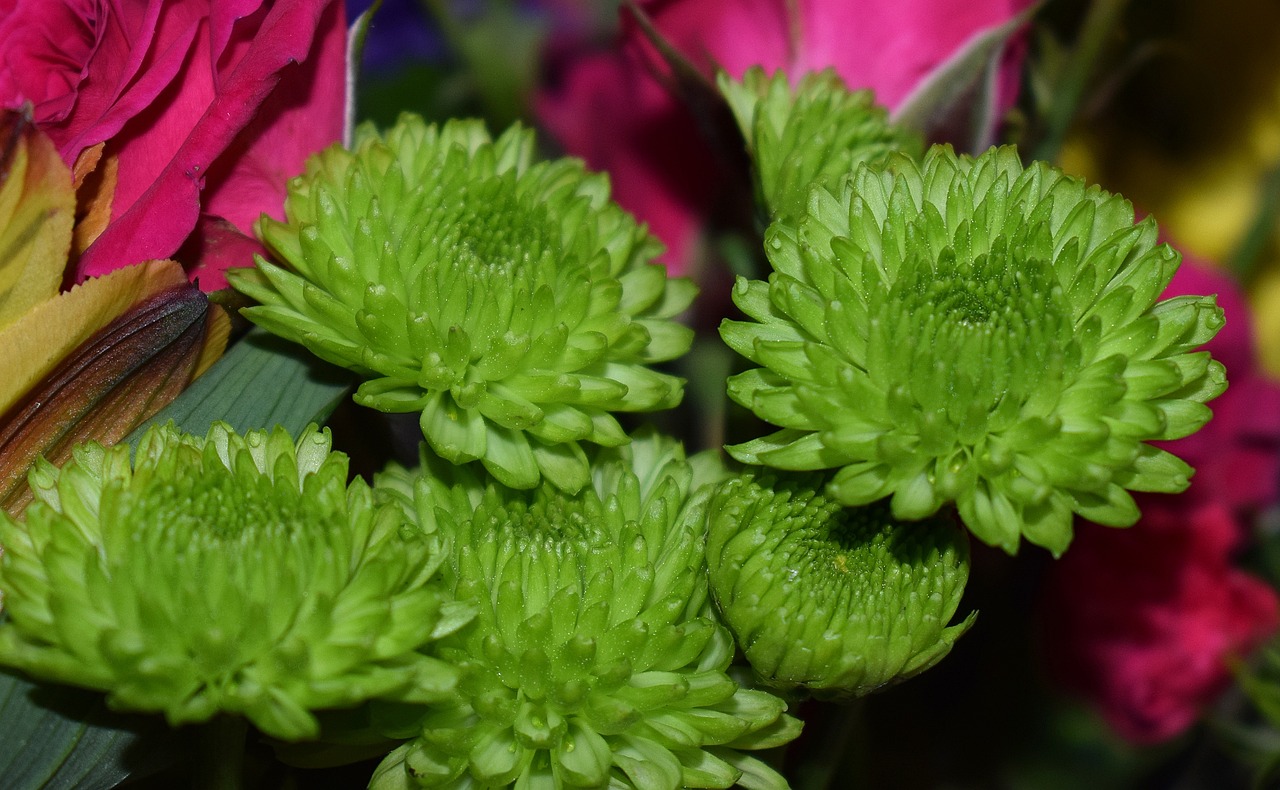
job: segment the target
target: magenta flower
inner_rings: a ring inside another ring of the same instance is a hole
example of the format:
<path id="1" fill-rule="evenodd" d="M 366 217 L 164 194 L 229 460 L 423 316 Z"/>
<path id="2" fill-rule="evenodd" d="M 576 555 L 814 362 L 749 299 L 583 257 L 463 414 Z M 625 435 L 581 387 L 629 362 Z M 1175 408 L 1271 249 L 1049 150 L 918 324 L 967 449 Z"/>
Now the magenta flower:
<path id="1" fill-rule="evenodd" d="M 1021 0 L 735 0 L 649 0 L 642 4 L 662 34 L 708 75 L 718 66 L 738 78 L 752 64 L 794 76 L 832 66 L 852 88 L 873 88 L 880 102 L 896 109 L 969 41 L 1011 19 L 1028 4 Z M 625 23 L 617 49 L 582 55 L 566 64 L 559 85 L 545 90 L 534 103 L 539 119 L 570 153 L 584 158 L 590 167 L 611 173 L 616 200 L 646 223 L 669 246 L 665 261 L 680 274 L 687 266 L 704 223 L 721 198 L 717 156 L 699 136 L 694 120 L 659 81 L 666 68 L 636 25 Z M 1016 94 L 1019 61 L 1014 55 L 1001 70 L 997 104 L 1006 110 Z"/>
<path id="2" fill-rule="evenodd" d="M 1213 402 L 1214 418 L 1203 430 L 1177 442 L 1175 453 L 1196 469 L 1192 489 L 1222 503 L 1237 513 L 1262 507 L 1280 499 L 1280 385 L 1259 369 L 1251 312 L 1247 298 L 1233 280 L 1205 264 L 1185 259 L 1164 297 L 1185 294 L 1215 294 L 1227 318 L 1226 326 L 1204 347 L 1226 367 L 1229 384 L 1227 391 Z"/>
<path id="3" fill-rule="evenodd" d="M 228 245 L 220 236 L 228 227 L 247 237 L 261 212 L 281 218 L 286 178 L 301 172 L 306 155 L 341 137 L 345 92 L 345 20 L 342 2 L 327 0 L 0 0 L 0 103 L 13 108 L 30 101 L 37 125 L 48 134 L 79 179 L 94 169 L 101 184 L 97 201 L 110 207 L 89 231 L 74 274 L 76 281 L 143 260 L 171 257 L 190 239 L 190 250 L 207 253 L 199 260 L 183 260 L 205 291 L 225 287 L 221 269 L 250 262 L 242 257 L 215 257 L 218 250 L 244 250 L 244 241 Z"/>
<path id="4" fill-rule="evenodd" d="M 1188 293 L 1215 293 L 1227 316 L 1227 325 L 1206 347 L 1227 368 L 1230 387 L 1214 404 L 1214 419 L 1196 435 L 1167 444 L 1197 470 L 1190 487 L 1183 495 L 1136 495 L 1143 519 L 1131 529 L 1113 530 L 1085 524 L 1066 555 L 1053 567 L 1047 586 L 1045 619 L 1047 656 L 1063 683 L 1093 704 L 1121 735 L 1136 742 L 1158 742 L 1183 733 L 1230 680 L 1227 659 L 1248 653 L 1280 625 L 1276 591 L 1232 564 L 1249 512 L 1277 500 L 1280 446 L 1280 387 L 1257 371 L 1249 310 L 1241 292 L 1227 277 L 1193 261 L 1185 261 L 1164 297 Z"/>
<path id="5" fill-rule="evenodd" d="M 1248 653 L 1275 630 L 1277 623 L 1277 595 L 1267 584 L 1232 566 L 1231 558 L 1239 540 L 1239 522 L 1223 504 L 1196 493 L 1194 487 L 1180 497 L 1149 495 L 1140 498 L 1143 520 L 1128 530 L 1105 530 L 1091 525 L 1080 531 L 1074 544 L 1052 572 L 1047 617 L 1049 661 L 1063 684 L 1089 701 L 1122 737 L 1141 743 L 1154 743 L 1174 737 L 1193 725 L 1201 711 L 1230 681 L 1226 659 Z"/>

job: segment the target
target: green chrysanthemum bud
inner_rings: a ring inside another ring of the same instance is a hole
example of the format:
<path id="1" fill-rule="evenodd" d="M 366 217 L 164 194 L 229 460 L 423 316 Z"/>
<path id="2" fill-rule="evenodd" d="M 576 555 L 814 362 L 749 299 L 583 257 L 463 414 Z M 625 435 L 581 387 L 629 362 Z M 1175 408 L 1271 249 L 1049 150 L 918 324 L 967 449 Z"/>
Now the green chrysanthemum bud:
<path id="1" fill-rule="evenodd" d="M 921 673 L 945 657 L 974 620 L 976 612 L 957 625 L 947 627 L 959 605 L 968 576 L 968 545 L 965 533 L 950 517 L 938 516 L 912 525 L 896 522 L 882 504 L 848 509 L 821 493 L 827 478 L 815 475 L 785 479 L 748 475 L 723 484 L 709 503 L 707 555 L 711 589 L 722 614 L 754 669 L 768 682 L 786 688 L 799 686 L 826 696 L 859 696 Z"/>
<path id="2" fill-rule="evenodd" d="M 224 424 L 214 424 L 205 439 L 182 434 L 170 426 L 154 428 L 141 439 L 132 466 L 128 446 L 81 445 L 62 470 L 43 462 L 30 474 L 36 500 L 25 511 L 25 525 L 0 513 L 0 584 L 9 618 L 0 625 L 0 662 L 42 678 L 104 690 L 115 709 L 163 711 L 172 725 L 204 721 L 221 712 L 242 713 L 266 734 L 287 740 L 316 736 L 315 710 L 347 706 L 384 694 L 431 702 L 450 692 L 458 680 L 456 669 L 417 651 L 419 647 L 462 626 L 473 617 L 474 606 L 455 603 L 433 577 L 443 555 L 435 540 L 406 524 L 401 508 L 375 504 L 369 487 L 359 480 L 347 487 L 347 457 L 330 451 L 329 435 L 309 428 L 296 443 L 281 429 L 238 436 Z"/>
<path id="3" fill-rule="evenodd" d="M 1224 391 L 1224 370 L 1204 352 L 1192 353 L 1224 324 L 1213 297 L 1188 296 L 1156 302 L 1178 267 L 1179 253 L 1156 242 L 1157 229 L 1150 219 L 1134 225 L 1131 204 L 1039 162 L 1024 169 L 1013 149 L 993 149 L 973 160 L 941 147 L 932 149 L 922 164 L 897 156 L 886 170 L 861 167 L 838 195 L 815 188 L 806 217 L 799 224 L 774 223 L 765 245 L 775 272 L 767 283 L 738 281 L 733 300 L 755 323 L 725 321 L 720 333 L 732 348 L 762 366 L 730 379 L 729 395 L 783 431 L 728 449 L 738 460 L 788 469 L 839 469 L 828 490 L 844 504 L 861 505 L 890 495 L 894 518 L 919 520 L 954 500 L 966 525 L 982 540 L 1014 552 L 1021 536 L 1058 554 L 1069 545 L 1073 512 L 1113 527 L 1131 525 L 1139 513 L 1128 491 L 1178 492 L 1187 486 L 1190 466 L 1145 442 L 1186 437 L 1212 416 L 1204 403 Z"/>
<path id="4" fill-rule="evenodd" d="M 407 473 L 387 474 L 378 482 L 407 502 L 413 485 L 413 507 L 424 526 L 452 540 L 453 554 L 442 570 L 460 599 L 480 602 L 477 622 L 440 643 L 438 655 L 462 668 L 459 691 L 451 700 L 433 705 L 422 720 L 420 736 L 388 757 L 370 786 L 379 789 L 411 787 L 614 787 L 627 788 L 728 787 L 737 782 L 760 788 L 786 786 L 780 776 L 740 750 L 761 749 L 787 742 L 799 732 L 799 722 L 785 714 L 786 703 L 769 693 L 742 688 L 726 671 L 733 655 L 731 637 L 711 616 L 704 567 L 705 494 L 690 497 L 693 473 L 676 443 L 646 435 L 624 449 L 602 451 L 592 467 L 593 484 L 573 496 L 544 485 L 531 492 L 517 492 L 471 478 L 466 468 L 411 479 Z"/>
<path id="5" fill-rule="evenodd" d="M 924 149 L 918 135 L 889 123 L 887 111 L 875 103 L 871 91 L 851 92 L 833 69 L 805 74 L 793 91 L 782 71 L 768 77 L 760 67 L 752 67 L 738 83 L 722 72 L 717 81 L 735 116 L 754 161 L 758 198 L 773 219 L 803 217 L 811 185 L 818 183 L 834 191 L 859 162 L 883 162 L 894 150 L 918 157 Z"/>
<path id="6" fill-rule="evenodd" d="M 692 342 L 692 331 L 669 319 L 689 305 L 697 289 L 687 280 L 669 280 L 663 267 L 649 262 L 661 246 L 610 199 L 607 177 L 587 174 L 578 160 L 533 163 L 533 133 L 515 127 L 493 141 L 479 121 L 450 121 L 439 129 L 407 114 L 383 137 L 363 126 L 352 152 L 335 145 L 310 159 L 305 174 L 290 183 L 285 224 L 263 218 L 259 227 L 266 246 L 295 269 L 293 273 L 259 259 L 257 274 L 242 272 L 231 282 L 262 305 L 244 311 L 254 322 L 368 378 L 355 394 L 359 403 L 389 412 L 421 412 L 420 426 L 433 451 L 455 464 L 479 460 L 505 485 L 531 489 L 543 477 L 571 492 L 587 484 L 588 466 L 580 441 L 615 446 L 627 438 L 609 412 L 669 409 L 682 399 L 682 380 L 645 367 L 684 354 Z"/>

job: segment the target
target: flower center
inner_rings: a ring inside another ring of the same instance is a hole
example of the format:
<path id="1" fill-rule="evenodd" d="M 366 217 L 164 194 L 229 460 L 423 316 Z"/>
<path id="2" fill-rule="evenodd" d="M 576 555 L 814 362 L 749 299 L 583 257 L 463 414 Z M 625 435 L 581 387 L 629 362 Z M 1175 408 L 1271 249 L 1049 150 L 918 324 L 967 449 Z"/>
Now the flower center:
<path id="1" fill-rule="evenodd" d="M 440 193 L 441 204 L 429 210 L 430 215 L 419 233 L 421 247 L 417 249 L 417 271 L 407 290 L 411 319 L 429 322 L 442 345 L 453 343 L 456 350 L 431 362 L 452 368 L 452 383 L 460 384 L 470 378 L 468 369 L 490 356 L 503 328 L 521 336 L 540 334 L 535 329 L 564 319 L 552 306 L 561 293 L 575 284 L 563 282 L 574 271 L 565 266 L 559 229 L 542 204 L 532 203 L 517 192 L 514 174 L 508 173 L 471 184 L 452 184 L 453 194 Z M 541 300 L 545 309 L 534 309 Z"/>
<path id="2" fill-rule="evenodd" d="M 936 261 L 921 261 L 905 270 L 887 295 L 880 335 L 873 340 L 889 350 L 886 374 L 892 390 L 906 396 L 918 413 L 937 415 L 963 435 L 982 434 L 1005 427 L 1030 403 L 1036 412 L 1049 408 L 1062 388 L 1064 370 L 1079 358 L 1068 306 L 1050 264 L 1034 259 L 1019 259 L 999 241 L 989 253 L 960 261 L 951 248 L 944 249 Z M 952 437 L 943 443 L 968 442 L 964 436 Z"/>
<path id="3" fill-rule="evenodd" d="M 513 174 L 504 175 L 464 187 L 457 199 L 456 217 L 440 245 L 441 259 L 448 260 L 450 251 L 466 262 L 467 268 L 477 272 L 500 272 L 509 278 L 514 270 L 531 268 L 545 258 L 554 261 L 559 245 L 555 229 L 543 205 L 527 203 L 517 195 Z"/>
<path id="4" fill-rule="evenodd" d="M 609 538 L 600 528 L 604 515 L 579 500 L 559 497 L 553 494 L 545 497 L 539 496 L 529 503 L 515 501 L 476 512 L 473 529 L 481 532 L 492 531 L 503 546 L 504 550 L 513 556 L 524 556 L 526 561 L 542 561 L 547 558 L 563 560 L 572 556 L 585 557 L 594 548 L 609 544 Z"/>

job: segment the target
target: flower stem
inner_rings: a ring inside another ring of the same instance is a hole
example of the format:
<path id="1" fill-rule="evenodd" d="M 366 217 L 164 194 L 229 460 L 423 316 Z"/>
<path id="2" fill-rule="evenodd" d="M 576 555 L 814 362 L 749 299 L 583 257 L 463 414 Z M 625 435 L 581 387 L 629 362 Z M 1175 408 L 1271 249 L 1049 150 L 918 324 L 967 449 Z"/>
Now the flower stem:
<path id="1" fill-rule="evenodd" d="M 192 786 L 195 790 L 240 790 L 244 787 L 243 774 L 247 720 L 241 716 L 221 715 L 204 724 L 200 736 L 195 773 Z"/>
<path id="2" fill-rule="evenodd" d="M 863 704 L 861 698 L 848 703 L 824 705 L 826 715 L 811 723 L 821 725 L 815 741 L 817 745 L 813 756 L 796 768 L 794 787 L 798 790 L 831 790 L 839 785 L 835 780 L 839 776 L 847 780 L 853 773 L 865 768 L 865 724 L 863 720 Z"/>
<path id="3" fill-rule="evenodd" d="M 1034 149 L 1033 159 L 1052 162 L 1056 160 L 1077 113 L 1081 101 L 1097 68 L 1106 41 L 1118 27 L 1128 0 L 1093 0 L 1086 15 L 1075 47 L 1047 114 L 1045 135 Z"/>

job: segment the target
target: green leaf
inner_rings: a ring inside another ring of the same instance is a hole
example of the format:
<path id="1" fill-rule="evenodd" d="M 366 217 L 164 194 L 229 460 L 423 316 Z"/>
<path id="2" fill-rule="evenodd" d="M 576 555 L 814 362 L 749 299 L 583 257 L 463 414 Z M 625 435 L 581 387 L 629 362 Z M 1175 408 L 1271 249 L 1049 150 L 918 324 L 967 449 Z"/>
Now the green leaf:
<path id="1" fill-rule="evenodd" d="M 928 75 L 894 112 L 892 120 L 897 124 L 920 131 L 928 141 L 946 139 L 964 151 L 979 152 L 993 141 L 1000 120 L 995 103 L 1002 56 L 1009 41 L 1038 11 L 1042 3 L 1036 2 L 1005 23 L 979 33 L 971 38 L 949 59 Z"/>
<path id="2" fill-rule="evenodd" d="M 123 716 L 106 711 L 102 695 L 59 685 L 35 684 L 13 675 L 0 674 L 0 772 L 5 790 L 103 789 L 115 787 L 129 777 L 151 773 L 181 760 L 179 741 L 159 717 Z M 281 425 L 294 434 L 311 422 L 323 422 L 353 385 L 349 373 L 316 360 L 299 347 L 254 329 L 177 399 L 126 439 L 134 444 L 151 423 L 172 420 L 182 429 L 197 434 L 205 433 L 214 420 L 224 420 L 240 431 Z M 138 754 L 146 754 L 149 764 L 138 761 Z"/>
<path id="3" fill-rule="evenodd" d="M 347 44 L 347 61 L 346 65 L 347 85 L 353 86 L 358 83 L 361 64 L 370 24 L 382 5 L 382 0 L 374 0 L 369 7 L 352 22 L 348 31 Z M 357 91 L 349 90 L 344 113 L 344 144 L 348 146 L 352 143 L 357 109 Z"/>
<path id="4" fill-rule="evenodd" d="M 225 356 L 172 403 L 126 439 L 134 444 L 150 425 L 173 420 L 180 429 L 202 435 L 216 419 L 229 423 L 237 433 L 280 425 L 294 435 L 311 422 L 321 423 L 331 414 L 353 385 L 354 377 L 339 368 L 317 360 L 299 346 L 277 338 L 263 330 L 255 329 L 228 351 Z"/>
<path id="5" fill-rule="evenodd" d="M 115 787 L 129 777 L 147 776 L 182 759 L 181 740 L 176 731 L 168 729 L 160 717 L 123 716 L 106 710 L 103 695 L 64 686 L 35 684 L 14 675 L 0 673 L 0 771 L 5 787 L 14 790 L 39 789 L 44 790 L 95 790 Z M 145 744 L 145 748 L 135 748 L 134 744 Z"/>

